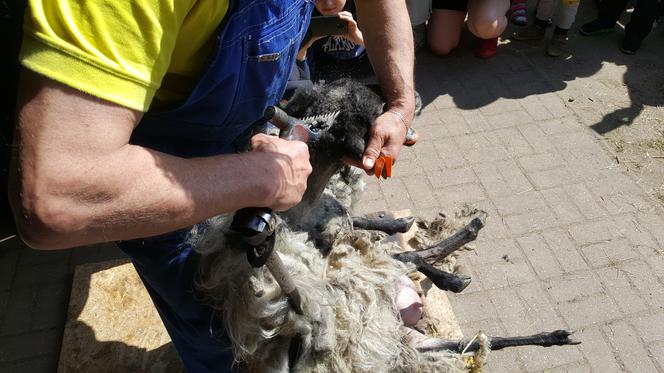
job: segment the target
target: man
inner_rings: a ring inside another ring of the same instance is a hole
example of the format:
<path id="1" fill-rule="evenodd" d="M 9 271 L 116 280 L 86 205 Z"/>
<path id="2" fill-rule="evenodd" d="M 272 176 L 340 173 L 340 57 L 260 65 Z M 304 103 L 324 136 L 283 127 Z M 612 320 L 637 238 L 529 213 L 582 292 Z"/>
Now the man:
<path id="1" fill-rule="evenodd" d="M 305 32 L 313 5 L 311 1 L 252 1 L 178 0 L 117 2 L 108 0 L 31 1 L 26 13 L 21 61 L 25 68 L 20 85 L 17 111 L 17 150 L 12 162 L 10 197 L 21 238 L 35 249 L 59 249 L 114 240 L 132 258 L 188 371 L 225 371 L 233 360 L 220 337 L 214 335 L 210 309 L 196 300 L 192 284 L 197 258 L 183 241 L 189 227 L 207 218 L 251 206 L 285 210 L 300 202 L 310 170 L 307 145 L 258 134 L 251 139 L 251 152 L 237 153 L 237 140 L 268 106 L 277 102 L 282 93 L 299 44 Z M 363 0 L 356 3 L 365 34 L 367 50 L 376 70 L 389 111 L 376 119 L 363 159 L 353 163 L 369 171 L 380 153 L 396 158 L 413 116 L 413 63 L 412 38 L 407 11 L 402 1 Z"/>

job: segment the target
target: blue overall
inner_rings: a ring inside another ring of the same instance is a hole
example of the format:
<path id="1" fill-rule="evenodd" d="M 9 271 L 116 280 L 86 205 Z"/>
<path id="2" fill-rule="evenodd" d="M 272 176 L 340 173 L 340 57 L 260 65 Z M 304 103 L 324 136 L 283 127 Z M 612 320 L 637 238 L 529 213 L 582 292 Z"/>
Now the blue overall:
<path id="1" fill-rule="evenodd" d="M 207 69 L 186 101 L 176 110 L 158 113 L 147 112 L 132 135 L 130 142 L 184 158 L 216 155 L 238 151 L 237 139 L 255 122 L 260 119 L 267 106 L 278 102 L 282 95 L 300 43 L 308 26 L 314 0 L 237 0 L 231 2 L 228 12 L 219 29 L 217 48 Z M 188 372 L 220 372 L 231 371 L 232 355 L 225 337 L 216 333 L 220 329 L 219 320 L 214 317 L 211 309 L 198 301 L 193 289 L 193 281 L 199 256 L 185 242 L 188 229 L 155 237 L 119 242 L 120 248 L 130 256 L 160 315 Z"/>

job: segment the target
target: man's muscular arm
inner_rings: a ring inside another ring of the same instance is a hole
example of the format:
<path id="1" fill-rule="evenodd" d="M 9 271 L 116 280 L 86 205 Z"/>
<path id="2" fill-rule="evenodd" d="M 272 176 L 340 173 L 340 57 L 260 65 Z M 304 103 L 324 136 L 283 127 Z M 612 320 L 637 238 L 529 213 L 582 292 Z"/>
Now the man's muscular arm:
<path id="1" fill-rule="evenodd" d="M 397 158 L 401 147 L 405 139 L 406 129 L 402 119 L 407 125 L 411 125 L 414 114 L 414 84 L 413 79 L 414 51 L 411 26 L 406 6 L 404 0 L 356 0 L 357 13 L 369 57 L 373 67 L 378 77 L 382 92 L 387 105 L 386 109 L 400 113 L 404 117 L 399 119 L 399 115 L 387 112 L 377 118 L 372 129 L 372 135 L 363 158 L 363 168 L 367 170 L 371 169 L 376 158 L 382 153 Z"/>
<path id="2" fill-rule="evenodd" d="M 242 154 L 184 159 L 127 143 L 131 133 L 142 117 L 141 113 L 96 98 L 31 72 L 24 71 L 18 102 L 17 135 L 10 179 L 10 198 L 21 236 L 32 248 L 55 249 L 109 241 L 129 239 L 155 235 L 186 227 L 212 216 L 250 206 L 264 206 L 282 210 L 298 203 L 306 186 L 306 179 L 311 170 L 306 144 L 258 135 L 251 140 L 254 151 Z"/>

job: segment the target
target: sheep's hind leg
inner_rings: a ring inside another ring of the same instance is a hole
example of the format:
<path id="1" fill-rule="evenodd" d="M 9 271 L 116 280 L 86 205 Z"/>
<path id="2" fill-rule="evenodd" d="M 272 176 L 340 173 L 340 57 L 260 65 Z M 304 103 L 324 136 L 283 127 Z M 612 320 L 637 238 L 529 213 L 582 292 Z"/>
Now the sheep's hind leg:
<path id="1" fill-rule="evenodd" d="M 526 346 L 540 346 L 544 347 L 568 345 L 576 345 L 582 343 L 570 338 L 574 331 L 561 330 L 557 330 L 552 332 L 545 332 L 527 336 L 505 337 L 489 337 L 491 350 L 499 350 L 507 347 Z M 460 341 L 431 338 L 419 335 L 412 338 L 418 351 L 422 352 L 427 351 L 438 351 L 447 350 L 459 353 L 477 351 L 480 347 L 480 343 L 475 339 L 469 345 L 466 341 L 460 340 Z M 407 332 L 410 336 L 413 333 Z"/>

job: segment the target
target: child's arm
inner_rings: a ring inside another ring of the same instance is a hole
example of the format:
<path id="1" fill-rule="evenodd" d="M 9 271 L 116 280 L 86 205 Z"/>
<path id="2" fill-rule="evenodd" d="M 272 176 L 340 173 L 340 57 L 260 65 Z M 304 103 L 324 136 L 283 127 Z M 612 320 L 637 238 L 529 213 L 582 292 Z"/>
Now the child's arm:
<path id="1" fill-rule="evenodd" d="M 353 18 L 352 14 L 347 11 L 343 11 L 338 13 L 339 18 L 347 22 L 348 26 L 348 33 L 343 36 L 356 44 L 364 47 L 364 41 L 362 33 L 359 29 L 356 22 Z"/>
<path id="2" fill-rule="evenodd" d="M 307 55 L 307 51 L 313 44 L 313 43 L 322 38 L 326 36 L 320 36 L 318 37 L 311 37 L 304 45 L 300 46 L 300 48 L 296 57 L 297 61 L 303 61 L 305 60 Z"/>

